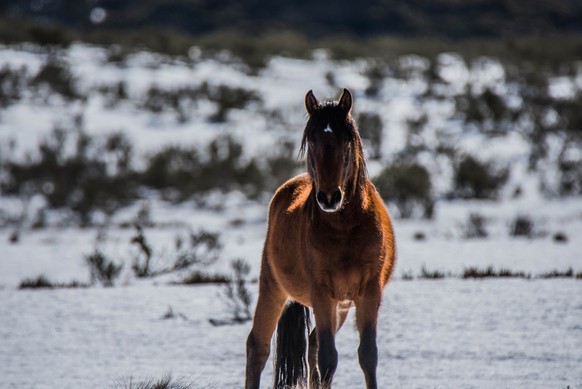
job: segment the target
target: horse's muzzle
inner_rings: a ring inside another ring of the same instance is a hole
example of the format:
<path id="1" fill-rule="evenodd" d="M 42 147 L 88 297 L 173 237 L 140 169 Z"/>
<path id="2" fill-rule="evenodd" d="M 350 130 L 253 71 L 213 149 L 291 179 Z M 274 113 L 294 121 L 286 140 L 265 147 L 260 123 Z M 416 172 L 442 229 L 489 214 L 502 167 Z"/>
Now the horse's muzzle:
<path id="1" fill-rule="evenodd" d="M 338 211 L 341 207 L 343 199 L 343 193 L 339 187 L 330 192 L 323 191 L 321 190 L 317 192 L 316 199 L 319 206 L 322 211 L 326 212 L 334 212 Z"/>

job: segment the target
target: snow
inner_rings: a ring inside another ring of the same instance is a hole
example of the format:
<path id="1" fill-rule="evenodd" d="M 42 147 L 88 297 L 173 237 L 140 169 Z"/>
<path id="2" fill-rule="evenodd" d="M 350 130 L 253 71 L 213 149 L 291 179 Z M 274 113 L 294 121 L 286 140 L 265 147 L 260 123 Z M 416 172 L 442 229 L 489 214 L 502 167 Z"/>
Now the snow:
<path id="1" fill-rule="evenodd" d="M 556 163 L 564 141 L 557 135 L 548 138 L 548 156 L 539 176 L 528 170 L 529 144 L 523 135 L 529 123 L 502 136 L 490 137 L 467 128 L 455 114 L 454 96 L 470 88 L 475 95 L 489 87 L 514 108 L 522 104 L 514 86 L 506 81 L 503 66 L 495 59 L 482 57 L 467 65 L 455 52 L 438 55 L 437 70 L 443 81 L 441 98 L 424 99 L 429 84 L 421 75 L 431 63 L 421 56 L 403 56 L 398 63 L 413 75 L 408 79 L 386 77 L 375 97 L 365 95 L 370 79 L 365 75 L 371 64 L 363 60 L 335 61 L 320 51 L 310 60 L 275 57 L 255 76 L 227 55 L 207 60 L 194 48 L 189 59 L 178 60 L 147 52 L 133 53 L 120 65 L 106 61 L 110 50 L 76 43 L 63 53 L 81 89 L 87 93 L 86 101 L 69 103 L 50 94 L 46 100 L 29 95 L 0 112 L 0 152 L 23 159 L 57 126 L 67 127 L 81 114 L 85 132 L 95 136 L 121 131 L 131 140 L 139 166 L 147 155 L 169 144 L 203 148 L 219 135 L 230 134 L 243 143 L 246 158 L 269 154 L 282 139 L 299 143 L 305 120 L 304 95 L 311 88 L 319 99 L 336 97 L 344 86 L 351 88 L 355 98 L 354 112 L 378 112 L 384 123 L 383 160 L 369 162 L 370 175 L 375 175 L 407 146 L 407 121 L 426 113 L 427 121 L 418 138 L 430 150 L 446 145 L 511 171 L 499 201 L 444 201 L 454 176 L 449 159 L 428 151 L 419 154 L 419 161 L 430 170 L 437 200 L 434 220 L 394 220 L 398 259 L 391 284 L 386 289 L 379 324 L 380 388 L 449 387 L 478 388 L 519 387 L 537 388 L 582 386 L 582 282 L 578 280 L 504 280 L 464 281 L 454 277 L 438 281 L 401 281 L 403 273 L 418 274 L 422 266 L 457 276 L 468 266 L 522 271 L 536 275 L 554 270 L 582 272 L 582 198 L 548 198 L 541 185 L 558 182 Z M 219 233 L 224 247 L 217 262 L 204 271 L 229 273 L 229 261 L 241 257 L 251 265 L 250 279 L 258 278 L 262 245 L 266 230 L 268 197 L 252 202 L 239 192 L 209 194 L 204 207 L 192 202 L 171 205 L 154 194 L 115 213 L 108 227 L 75 228 L 62 222 L 68 214 L 53 211 L 48 216 L 50 228 L 35 230 L 21 228 L 18 243 L 9 243 L 13 228 L 0 228 L 0 386 L 10 388 L 111 388 L 117 379 L 159 377 L 168 372 L 205 387 L 240 388 L 244 377 L 245 340 L 251 325 L 213 327 L 208 319 L 229 317 L 218 286 L 188 287 L 168 286 L 168 282 L 182 279 L 183 273 L 147 282 L 135 280 L 130 268 L 137 249 L 129 242 L 136 232 L 130 227 L 143 205 L 149 206 L 154 227 L 144 228 L 147 239 L 161 256 L 170 251 L 177 236 L 203 229 Z M 172 112 L 152 113 L 138 107 L 149 88 L 196 87 L 206 82 L 252 89 L 262 96 L 262 103 L 229 112 L 227 123 L 208 123 L 207 116 L 215 111 L 214 102 L 203 100 L 193 103 L 190 121 L 181 124 Z M 23 279 L 43 274 L 53 282 L 89 281 L 89 271 L 83 259 L 97 248 L 125 268 L 116 287 L 28 291 L 15 289 Z M 358 336 L 351 317 L 337 337 L 340 362 L 335 381 L 338 388 L 363 387 L 363 379 L 357 360 Z M 32 78 L 48 56 L 33 46 L 0 47 L 0 67 L 25 68 Z M 0 195 L 0 219 L 31 218 L 44 204 L 41 197 L 25 201 Z M 576 77 L 557 77 L 550 80 L 550 94 L 557 99 L 567 99 L 580 93 L 582 72 Z M 463 230 L 471 213 L 483 215 L 489 235 L 486 239 L 465 239 Z M 510 237 L 509 228 L 517 216 L 529 216 L 534 222 L 535 236 L 529 239 Z M 97 88 L 124 82 L 130 98 L 111 107 Z M 187 318 L 160 319 L 169 308 Z M 551 239 L 558 232 L 565 233 L 569 241 L 560 244 Z M 565 156 L 573 160 L 579 159 L 580 150 L 570 148 Z M 268 383 L 272 368 L 269 362 L 262 379 Z M 281 122 L 269 118 L 272 111 L 281 113 Z M 427 237 L 423 242 L 413 238 L 419 231 Z M 332 73 L 336 85 L 330 85 L 325 75 Z M 515 188 L 521 188 L 521 196 L 514 197 Z"/>
<path id="2" fill-rule="evenodd" d="M 115 382 L 159 377 L 169 372 L 201 387 L 240 388 L 244 380 L 245 344 L 250 324 L 215 327 L 209 324 L 208 319 L 224 317 L 221 305 L 215 303 L 220 293 L 219 287 L 132 286 L 106 289 L 35 291 L 2 290 L 0 308 L 3 313 L 0 319 L 0 372 L 5 388 L 113 388 Z M 582 385 L 582 341 L 580 321 L 582 314 L 582 283 L 574 280 L 546 281 L 502 280 L 476 281 L 445 280 L 441 281 L 394 281 L 386 289 L 380 314 L 378 336 L 379 357 L 378 384 L 384 388 L 417 387 L 453 387 L 478 388 L 520 387 L 525 384 L 530 388 L 575 387 Z M 337 336 L 339 363 L 334 381 L 337 388 L 364 387 L 363 376 L 357 362 L 358 333 L 353 326 L 353 313 Z M 263 377 L 263 386 L 269 386 L 272 366 L 268 361 Z M 173 319 L 162 319 L 169 308 L 177 315 Z"/>

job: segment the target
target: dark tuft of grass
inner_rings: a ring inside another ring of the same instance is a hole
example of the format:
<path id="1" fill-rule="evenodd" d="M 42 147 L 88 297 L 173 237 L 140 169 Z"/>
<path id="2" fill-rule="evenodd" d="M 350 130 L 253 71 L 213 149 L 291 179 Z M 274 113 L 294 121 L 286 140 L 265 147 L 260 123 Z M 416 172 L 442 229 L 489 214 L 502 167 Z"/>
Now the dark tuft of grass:
<path id="1" fill-rule="evenodd" d="M 50 280 L 43 275 L 40 275 L 35 278 L 27 278 L 22 281 L 19 285 L 18 289 L 44 289 L 67 288 L 86 288 L 90 285 L 77 281 L 73 281 L 68 283 L 56 283 Z"/>
<path id="2" fill-rule="evenodd" d="M 210 274 L 205 272 L 199 271 L 193 271 L 192 273 L 181 281 L 175 284 L 184 285 L 211 284 L 226 284 L 230 282 L 230 278 L 226 275 L 218 273 L 214 274 Z"/>
<path id="3" fill-rule="evenodd" d="M 560 271 L 555 269 L 551 271 L 538 275 L 537 278 L 543 279 L 562 278 L 573 278 L 574 276 L 574 272 L 572 268 L 571 267 L 564 271 Z"/>
<path id="4" fill-rule="evenodd" d="M 531 278 L 531 275 L 520 271 L 514 271 L 507 269 L 494 270 L 493 266 L 490 266 L 485 269 L 480 269 L 476 267 L 469 267 L 464 269 L 461 278 L 464 279 L 472 279 L 495 278 L 524 278 L 528 279 Z"/>
<path id="5" fill-rule="evenodd" d="M 558 232 L 554 234 L 553 237 L 554 242 L 559 243 L 567 243 L 568 241 L 568 236 L 563 232 Z"/>
<path id="6" fill-rule="evenodd" d="M 444 279 L 446 275 L 444 272 L 441 272 L 437 270 L 429 271 L 423 264 L 421 271 L 421 273 L 418 278 L 423 279 Z"/>
<path id="7" fill-rule="evenodd" d="M 170 374 L 166 374 L 159 379 L 148 379 L 136 381 L 131 377 L 127 379 L 121 379 L 114 383 L 114 389 L 195 389 L 199 388 L 200 389 L 204 388 L 208 389 L 216 387 L 212 385 L 198 385 L 194 382 L 187 382 L 182 379 L 174 380 Z"/>

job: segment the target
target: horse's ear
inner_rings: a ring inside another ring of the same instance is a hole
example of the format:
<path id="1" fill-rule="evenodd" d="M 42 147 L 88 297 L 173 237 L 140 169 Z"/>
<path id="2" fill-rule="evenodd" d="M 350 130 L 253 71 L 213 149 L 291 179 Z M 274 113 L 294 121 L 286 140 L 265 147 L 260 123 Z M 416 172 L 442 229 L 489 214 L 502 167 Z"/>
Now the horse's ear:
<path id="1" fill-rule="evenodd" d="M 339 106 L 346 114 L 350 112 L 352 107 L 353 101 L 352 95 L 350 91 L 348 89 L 344 88 L 343 92 L 338 104 Z"/>
<path id="2" fill-rule="evenodd" d="M 319 106 L 319 102 L 314 95 L 312 90 L 310 90 L 306 95 L 305 99 L 305 103 L 306 109 L 310 116 Z"/>

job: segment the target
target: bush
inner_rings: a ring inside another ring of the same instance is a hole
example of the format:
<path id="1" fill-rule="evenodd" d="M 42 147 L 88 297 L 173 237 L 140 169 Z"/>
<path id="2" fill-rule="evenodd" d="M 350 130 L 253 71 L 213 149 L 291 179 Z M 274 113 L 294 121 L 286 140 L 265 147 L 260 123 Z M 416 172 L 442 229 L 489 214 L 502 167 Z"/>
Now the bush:
<path id="1" fill-rule="evenodd" d="M 91 276 L 92 283 L 99 281 L 104 287 L 112 287 L 115 281 L 119 276 L 123 267 L 123 264 L 116 264 L 102 254 L 99 250 L 95 250 L 94 253 L 85 257 L 85 261 L 89 267 Z"/>
<path id="2" fill-rule="evenodd" d="M 133 271 L 138 278 L 154 277 L 187 269 L 195 265 L 208 265 L 217 260 L 219 252 L 222 248 L 218 234 L 202 230 L 196 233 L 190 232 L 187 246 L 179 235 L 175 242 L 174 251 L 170 254 L 163 255 L 156 253 L 148 241 L 141 226 L 136 225 L 136 235 L 131 239 L 131 243 L 137 246 L 138 250 L 137 254 L 134 259 L 132 266 Z"/>
<path id="3" fill-rule="evenodd" d="M 474 239 L 476 238 L 480 239 L 488 237 L 488 233 L 486 227 L 486 221 L 485 217 L 479 214 L 475 213 L 471 213 L 468 218 L 468 220 L 464 227 L 464 238 L 470 239 Z"/>
<path id="4" fill-rule="evenodd" d="M 21 94 L 26 78 L 26 70 L 24 67 L 19 70 L 12 70 L 9 66 L 4 66 L 0 71 L 0 108 L 4 108 L 16 102 L 21 98 Z"/>
<path id="5" fill-rule="evenodd" d="M 67 64 L 61 60 L 54 56 L 50 56 L 46 63 L 41 68 L 35 77 L 31 80 L 31 85 L 35 87 L 45 86 L 49 88 L 54 92 L 59 94 L 64 98 L 68 100 L 74 100 L 80 97 L 75 85 L 75 80 Z"/>
<path id="6" fill-rule="evenodd" d="M 574 196 L 582 194 L 582 158 L 579 153 L 579 151 L 582 147 L 582 119 L 580 119 L 580 128 L 577 135 L 570 134 L 570 138 L 564 142 L 563 148 L 558 158 L 559 180 L 558 186 L 558 191 L 561 196 Z M 582 110 L 582 103 L 579 109 Z M 575 139 L 576 135 L 580 139 Z"/>
<path id="7" fill-rule="evenodd" d="M 159 113 L 170 110 L 176 113 L 178 122 L 184 123 L 190 120 L 190 114 L 193 110 L 193 104 L 201 96 L 201 92 L 199 89 L 188 87 L 180 88 L 173 90 L 165 90 L 153 85 L 148 91 L 141 107 L 155 113 Z"/>
<path id="8" fill-rule="evenodd" d="M 517 216 L 511 224 L 510 229 L 510 236 L 515 237 L 525 237 L 529 238 L 533 237 L 534 233 L 534 224 L 533 220 L 526 216 Z"/>
<path id="9" fill-rule="evenodd" d="M 383 169 L 380 173 L 373 181 L 384 200 L 394 202 L 402 218 L 408 218 L 412 216 L 416 206 L 422 207 L 424 216 L 428 218 L 432 217 L 434 202 L 431 192 L 431 185 L 430 176 L 427 170 L 422 166 L 416 163 L 397 163 Z"/>
<path id="10" fill-rule="evenodd" d="M 278 144 L 278 147 L 269 154 L 266 159 L 267 167 L 269 173 L 269 177 L 265 177 L 265 180 L 269 182 L 266 186 L 268 190 L 273 190 L 296 174 L 299 164 L 295 156 L 295 143 L 288 140 Z"/>
<path id="11" fill-rule="evenodd" d="M 502 98 L 487 87 L 481 95 L 475 96 L 468 89 L 464 95 L 456 97 L 456 105 L 457 111 L 463 113 L 464 117 L 465 123 L 474 123 L 483 133 L 493 134 L 504 133 L 507 128 L 507 124 L 503 121 L 509 121 L 512 115 Z"/>
<path id="12" fill-rule="evenodd" d="M 209 118 L 213 122 L 226 122 L 228 113 L 232 109 L 242 109 L 252 102 L 260 102 L 261 100 L 260 96 L 254 91 L 238 87 L 233 87 L 223 84 L 216 86 L 211 86 L 207 84 L 203 84 L 202 89 L 208 99 L 216 104 L 216 112 Z"/>
<path id="13" fill-rule="evenodd" d="M 91 216 L 96 210 L 111 216 L 118 208 L 126 205 L 136 197 L 137 189 L 131 166 L 132 148 L 126 137 L 121 134 L 111 134 L 103 140 L 94 139 L 81 131 L 68 131 L 56 129 L 38 146 L 38 154 L 37 158 L 28 157 L 24 162 L 16 161 L 6 161 L 5 166 L 6 176 L 0 186 L 4 193 L 24 197 L 30 197 L 37 194 L 44 196 L 51 208 L 69 208 L 78 215 L 81 225 L 91 224 Z M 72 153 L 66 150 L 72 144 L 73 148 Z"/>
<path id="14" fill-rule="evenodd" d="M 498 191 L 507 180 L 509 174 L 507 169 L 498 172 L 494 172 L 492 167 L 488 164 L 482 163 L 471 156 L 465 156 L 455 167 L 454 185 L 455 183 L 454 196 L 466 199 L 474 198 L 479 199 L 495 199 Z"/>
<path id="15" fill-rule="evenodd" d="M 252 319 L 251 309 L 252 297 L 247 287 L 247 283 L 246 278 L 250 271 L 250 266 L 242 259 L 237 259 L 231 262 L 231 266 L 233 270 L 234 275 L 231 281 L 225 285 L 224 292 L 224 296 L 228 307 L 232 314 L 232 322 L 237 323 L 245 322 Z"/>
<path id="16" fill-rule="evenodd" d="M 208 193 L 213 190 L 218 190 L 226 192 L 236 189 L 240 189 L 250 197 L 255 197 L 263 191 L 265 184 L 265 178 L 254 159 L 245 162 L 242 155 L 243 151 L 242 145 L 229 136 L 214 139 L 208 146 L 208 158 L 203 158 L 197 149 L 171 146 L 164 149 L 155 154 L 150 158 L 147 166 L 141 177 L 142 183 L 147 186 L 165 191 L 164 197 L 174 201 L 183 201 L 195 195 Z"/>
<path id="17" fill-rule="evenodd" d="M 381 151 L 383 132 L 383 125 L 381 117 L 377 114 L 372 112 L 364 112 L 359 114 L 357 121 L 360 135 L 364 143 L 370 151 L 369 157 L 372 159 L 377 159 L 381 158 Z"/>

